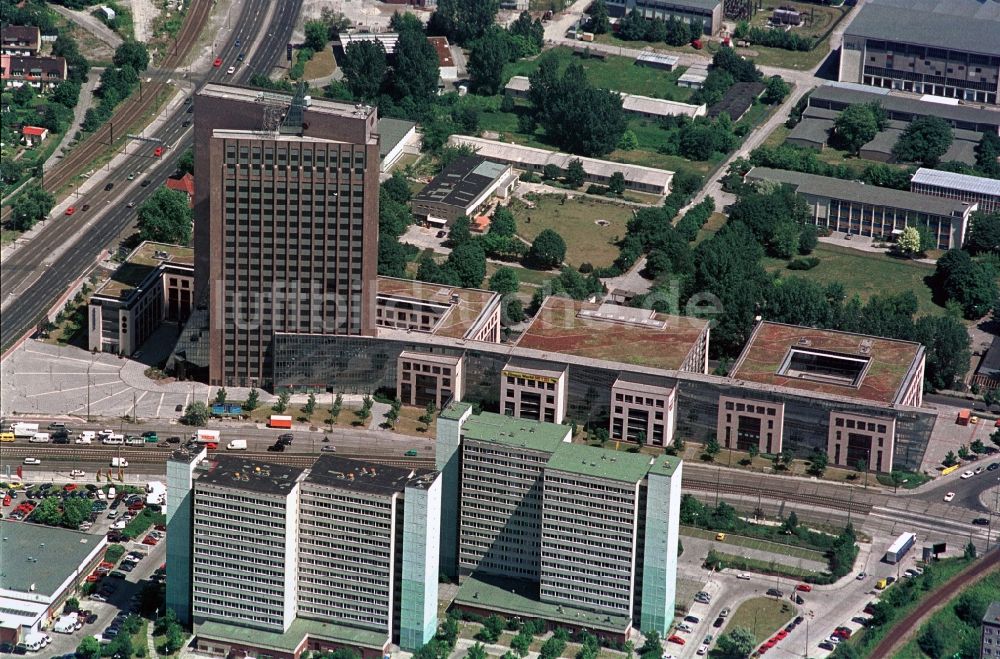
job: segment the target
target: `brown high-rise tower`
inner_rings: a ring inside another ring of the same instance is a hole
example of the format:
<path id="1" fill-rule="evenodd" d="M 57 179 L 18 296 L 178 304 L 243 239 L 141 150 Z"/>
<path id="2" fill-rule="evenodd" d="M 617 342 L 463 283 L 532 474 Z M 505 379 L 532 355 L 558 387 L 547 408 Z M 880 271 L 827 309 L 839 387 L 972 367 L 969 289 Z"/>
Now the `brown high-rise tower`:
<path id="1" fill-rule="evenodd" d="M 195 274 L 197 299 L 208 301 L 210 346 L 209 381 L 214 385 L 269 387 L 272 383 L 272 341 L 275 334 L 372 334 L 375 282 L 377 263 L 379 158 L 375 108 L 290 96 L 209 83 L 196 96 Z"/>

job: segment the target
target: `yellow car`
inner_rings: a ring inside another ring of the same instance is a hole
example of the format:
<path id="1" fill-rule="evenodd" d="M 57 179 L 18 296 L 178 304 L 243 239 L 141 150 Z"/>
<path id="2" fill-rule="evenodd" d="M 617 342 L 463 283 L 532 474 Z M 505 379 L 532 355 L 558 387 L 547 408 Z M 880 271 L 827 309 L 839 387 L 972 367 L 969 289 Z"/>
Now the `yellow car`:
<path id="1" fill-rule="evenodd" d="M 726 537 L 725 533 L 720 532 L 716 534 L 715 539 L 717 541 L 724 541 Z"/>
<path id="2" fill-rule="evenodd" d="M 6 443 L 9 442 L 15 442 L 15 435 L 10 432 L 4 432 L 0 434 L 0 442 Z"/>

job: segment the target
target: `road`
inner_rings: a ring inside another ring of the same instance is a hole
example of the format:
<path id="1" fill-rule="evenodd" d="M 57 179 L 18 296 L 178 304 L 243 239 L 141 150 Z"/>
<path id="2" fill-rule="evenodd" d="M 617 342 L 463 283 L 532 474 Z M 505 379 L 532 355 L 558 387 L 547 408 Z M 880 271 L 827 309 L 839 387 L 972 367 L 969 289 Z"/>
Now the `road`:
<path id="1" fill-rule="evenodd" d="M 172 146 L 162 160 L 152 161 L 150 148 L 142 149 L 109 175 L 107 181 L 117 183 L 111 192 L 101 189 L 78 202 L 91 204 L 91 211 L 103 213 L 98 222 L 84 226 L 89 219 L 80 214 L 72 219 L 58 216 L 47 223 L 62 225 L 63 231 L 51 226 L 16 251 L 3 263 L 3 276 L 0 280 L 0 298 L 5 308 L 0 321 L 0 351 L 5 351 L 26 333 L 32 330 L 63 294 L 92 267 L 104 250 L 134 219 L 134 212 L 127 204 L 138 205 L 154 192 L 176 168 L 177 159 L 191 143 L 193 131 L 181 124 L 189 116 L 182 105 L 168 116 L 162 126 L 151 135 Z M 245 82 L 253 73 L 268 73 L 284 53 L 284 46 L 290 37 L 302 0 L 292 0 L 273 4 L 263 0 L 247 0 L 219 54 L 225 64 L 204 76 L 205 81 Z M 138 179 L 131 185 L 125 185 L 127 173 L 148 165 L 146 176 L 153 183 L 147 188 L 138 187 Z M 242 51 L 248 54 L 245 64 L 233 77 L 224 73 Z M 49 260 L 51 255 L 70 246 L 61 257 Z M 247 50 L 255 40 L 254 51 Z"/>

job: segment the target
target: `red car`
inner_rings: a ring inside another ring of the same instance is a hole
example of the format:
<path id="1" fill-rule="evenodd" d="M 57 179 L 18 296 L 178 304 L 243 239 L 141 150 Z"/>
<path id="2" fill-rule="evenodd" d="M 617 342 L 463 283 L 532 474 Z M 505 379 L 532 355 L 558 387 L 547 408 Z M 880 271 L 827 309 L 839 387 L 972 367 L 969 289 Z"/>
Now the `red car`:
<path id="1" fill-rule="evenodd" d="M 783 630 L 778 631 L 775 637 L 773 637 L 779 641 L 782 640 L 788 636 L 788 632 L 786 630 L 782 629 Z"/>
<path id="2" fill-rule="evenodd" d="M 220 58 L 216 58 L 213 62 L 213 67 L 217 68 L 221 67 L 222 63 L 222 59 Z"/>
<path id="3" fill-rule="evenodd" d="M 64 491 L 69 492 L 71 492 L 77 489 L 77 485 L 73 483 L 69 483 L 71 484 L 66 484 L 64 487 Z"/>
<path id="4" fill-rule="evenodd" d="M 159 542 L 154 536 L 148 535 L 143 539 L 142 544 L 154 546 Z"/>
<path id="5" fill-rule="evenodd" d="M 101 576 L 95 573 L 90 575 L 85 579 L 89 583 L 95 583 L 101 580 Z"/>
<path id="6" fill-rule="evenodd" d="M 671 635 L 667 640 L 672 643 L 680 645 L 684 645 L 687 641 L 685 639 L 677 635 Z"/>
<path id="7" fill-rule="evenodd" d="M 66 209 L 65 214 L 66 216 L 70 216 L 74 214 L 76 212 L 76 208 L 72 206 Z"/>
<path id="8" fill-rule="evenodd" d="M 156 147 L 154 150 L 154 156 L 158 158 L 162 156 L 163 152 L 163 147 Z"/>
<path id="9" fill-rule="evenodd" d="M 843 627 L 838 627 L 833 633 L 833 635 L 843 639 L 847 639 L 851 637 L 852 632 L 849 628 Z"/>
<path id="10" fill-rule="evenodd" d="M 206 449 L 209 450 L 215 450 L 218 448 L 218 444 L 213 442 L 209 442 L 205 444 Z"/>
<path id="11" fill-rule="evenodd" d="M 812 588 L 811 585 L 802 583 L 796 586 L 796 590 L 798 591 L 805 592 L 811 592 Z"/>

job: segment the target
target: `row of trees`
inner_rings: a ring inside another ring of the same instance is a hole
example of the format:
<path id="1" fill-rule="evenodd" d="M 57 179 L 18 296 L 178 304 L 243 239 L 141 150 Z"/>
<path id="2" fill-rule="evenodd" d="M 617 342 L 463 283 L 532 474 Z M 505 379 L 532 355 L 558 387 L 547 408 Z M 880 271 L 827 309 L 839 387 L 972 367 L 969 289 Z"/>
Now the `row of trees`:
<path id="1" fill-rule="evenodd" d="M 378 271 L 380 275 L 403 278 L 406 274 L 406 264 L 417 248 L 403 244 L 399 240 L 411 222 L 412 214 L 407 203 L 412 195 L 405 177 L 397 170 L 391 177 L 381 184 L 379 196 L 379 232 Z"/>
<path id="2" fill-rule="evenodd" d="M 140 73 L 149 67 L 149 54 L 144 44 L 133 41 L 126 41 L 116 48 L 113 60 L 113 66 L 107 67 L 101 75 L 100 83 L 95 93 L 100 103 L 87 109 L 81 126 L 84 131 L 93 131 L 110 118 L 116 106 L 131 94 L 140 83 Z"/>
<path id="3" fill-rule="evenodd" d="M 902 168 L 880 163 L 873 163 L 865 167 L 860 176 L 851 168 L 844 164 L 834 165 L 822 161 L 815 150 L 785 143 L 775 147 L 763 145 L 753 150 L 748 159 L 738 158 L 731 164 L 726 177 L 727 190 L 736 191 L 740 186 L 743 176 L 754 166 L 758 166 L 795 171 L 848 180 L 860 180 L 871 185 L 908 191 L 914 168 Z"/>
<path id="4" fill-rule="evenodd" d="M 666 43 L 673 46 L 682 46 L 701 36 L 701 31 L 698 26 L 686 23 L 677 19 L 672 16 L 666 20 L 658 18 L 647 19 L 635 8 L 620 20 L 617 34 L 621 39 L 629 41 L 643 41 L 651 43 Z"/>

